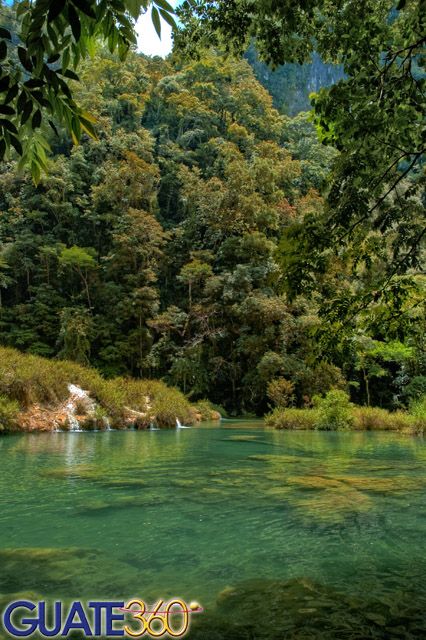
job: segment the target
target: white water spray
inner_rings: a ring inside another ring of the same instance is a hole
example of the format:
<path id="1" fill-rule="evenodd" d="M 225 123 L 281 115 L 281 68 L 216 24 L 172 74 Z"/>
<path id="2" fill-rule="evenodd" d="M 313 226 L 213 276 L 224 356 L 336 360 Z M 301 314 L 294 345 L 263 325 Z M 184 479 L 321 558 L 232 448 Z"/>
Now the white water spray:
<path id="1" fill-rule="evenodd" d="M 179 429 L 187 429 L 192 428 L 181 424 L 180 420 L 176 416 L 176 428 Z"/>
<path id="2" fill-rule="evenodd" d="M 70 393 L 69 401 L 66 406 L 67 418 L 71 432 L 79 432 L 83 431 L 76 416 L 77 403 L 81 403 L 85 405 L 87 413 L 93 413 L 95 406 L 94 402 L 85 391 L 78 386 L 73 384 L 69 384 L 68 389 Z"/>

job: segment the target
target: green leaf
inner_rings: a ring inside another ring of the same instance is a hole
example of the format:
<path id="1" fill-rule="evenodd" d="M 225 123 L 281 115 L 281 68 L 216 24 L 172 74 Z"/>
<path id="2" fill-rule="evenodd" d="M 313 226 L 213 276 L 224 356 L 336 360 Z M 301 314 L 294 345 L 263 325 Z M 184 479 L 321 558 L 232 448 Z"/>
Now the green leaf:
<path id="1" fill-rule="evenodd" d="M 12 135 L 10 135 L 10 142 L 11 144 L 15 149 L 18 154 L 18 155 L 22 156 L 23 152 L 22 144 L 21 143 L 18 138 Z"/>
<path id="2" fill-rule="evenodd" d="M 91 18 L 96 20 L 96 15 L 90 3 L 86 0 L 72 0 L 73 4 L 81 11 L 86 15 Z"/>
<path id="3" fill-rule="evenodd" d="M 95 124 L 97 123 L 97 120 L 93 115 L 86 111 L 81 111 L 79 114 L 80 116 L 89 122 Z"/>
<path id="4" fill-rule="evenodd" d="M 160 15 L 158 9 L 155 7 L 153 7 L 151 13 L 152 22 L 154 26 L 158 36 L 161 40 L 161 24 Z"/>
<path id="5" fill-rule="evenodd" d="M 58 132 L 57 128 L 52 120 L 49 119 L 48 122 L 50 126 L 56 135 L 57 136 L 59 135 Z"/>
<path id="6" fill-rule="evenodd" d="M 62 68 L 63 70 L 67 68 L 69 66 L 70 60 L 70 51 L 68 47 L 64 50 L 64 51 L 62 55 Z"/>
<path id="7" fill-rule="evenodd" d="M 6 58 L 7 54 L 7 46 L 5 41 L 4 40 L 0 40 L 0 60 L 4 60 Z"/>
<path id="8" fill-rule="evenodd" d="M 49 23 L 56 19 L 63 10 L 65 6 L 65 0 L 52 0 L 52 1 L 49 8 L 48 15 L 48 21 Z"/>
<path id="9" fill-rule="evenodd" d="M 18 93 L 19 89 L 19 85 L 17 83 L 10 88 L 5 98 L 4 103 L 6 104 L 13 100 L 16 96 Z"/>
<path id="10" fill-rule="evenodd" d="M 32 118 L 32 128 L 35 129 L 39 127 L 40 127 L 42 118 L 41 111 L 38 109 L 37 109 L 34 114 Z"/>
<path id="11" fill-rule="evenodd" d="M 65 76 L 73 80 L 79 81 L 80 80 L 78 75 L 74 72 L 71 70 L 65 69 L 67 70 L 61 70 L 61 73 Z"/>
<path id="12" fill-rule="evenodd" d="M 52 64 L 59 60 L 60 59 L 60 55 L 61 54 L 57 53 L 48 58 L 47 62 L 49 63 L 47 64 Z"/>
<path id="13" fill-rule="evenodd" d="M 6 129 L 12 133 L 13 133 L 16 135 L 18 135 L 18 131 L 16 127 L 13 123 L 8 120 L 4 119 L 0 119 L 0 124 Z"/>
<path id="14" fill-rule="evenodd" d="M 9 76 L 4 76 L 4 77 L 0 79 L 0 93 L 6 91 L 9 87 L 9 83 L 10 79 Z"/>
<path id="15" fill-rule="evenodd" d="M 96 140 L 98 139 L 97 133 L 96 132 L 92 124 L 87 120 L 80 116 L 80 124 L 82 129 L 92 138 Z"/>
<path id="16" fill-rule="evenodd" d="M 81 35 L 81 25 L 79 17 L 75 9 L 72 5 L 68 5 L 68 16 L 74 38 L 77 43 L 80 39 Z"/>
<path id="17" fill-rule="evenodd" d="M 72 95 L 70 90 L 66 82 L 60 78 L 58 76 L 59 83 L 63 92 L 66 96 L 67 98 L 71 100 L 72 99 Z"/>
<path id="18" fill-rule="evenodd" d="M 21 119 L 21 125 L 25 124 L 28 120 L 33 110 L 33 104 L 31 100 L 30 100 L 26 102 L 22 112 Z"/>
<path id="19" fill-rule="evenodd" d="M 169 13 L 174 14 L 174 8 L 166 1 L 168 0 L 154 0 L 156 5 L 165 11 Z"/>
<path id="20" fill-rule="evenodd" d="M 127 0 L 126 5 L 129 13 L 136 21 L 139 17 L 143 6 L 140 0 Z"/>
<path id="21" fill-rule="evenodd" d="M 30 79 L 24 83 L 24 86 L 28 88 L 29 89 L 39 88 L 43 87 L 45 83 L 42 80 L 38 79 Z"/>
<path id="22" fill-rule="evenodd" d="M 15 111 L 12 107 L 2 104 L 4 105 L 0 105 L 0 114 L 5 115 L 11 115 L 11 116 L 15 115 Z"/>
<path id="23" fill-rule="evenodd" d="M 27 71 L 32 72 L 33 70 L 33 66 L 27 55 L 27 50 L 22 47 L 18 46 L 18 56 L 20 61 L 22 65 Z"/>
<path id="24" fill-rule="evenodd" d="M 177 26 L 175 21 L 172 15 L 166 11 L 162 9 L 160 9 L 160 13 L 162 17 L 172 28 L 172 29 L 176 29 Z"/>
<path id="25" fill-rule="evenodd" d="M 0 27 L 0 38 L 11 40 L 11 35 L 10 31 L 2 27 Z"/>
<path id="26" fill-rule="evenodd" d="M 41 175 L 40 165 L 39 164 L 35 158 L 34 157 L 31 163 L 31 172 L 34 184 L 37 186 L 38 185 L 40 181 Z"/>
<path id="27" fill-rule="evenodd" d="M 27 92 L 23 90 L 20 94 L 17 103 L 17 108 L 18 112 L 21 112 L 24 108 L 27 101 Z"/>
<path id="28" fill-rule="evenodd" d="M 56 50 L 59 49 L 59 45 L 58 40 L 55 29 L 51 26 L 53 25 L 48 24 L 47 27 L 47 32 L 54 49 Z"/>

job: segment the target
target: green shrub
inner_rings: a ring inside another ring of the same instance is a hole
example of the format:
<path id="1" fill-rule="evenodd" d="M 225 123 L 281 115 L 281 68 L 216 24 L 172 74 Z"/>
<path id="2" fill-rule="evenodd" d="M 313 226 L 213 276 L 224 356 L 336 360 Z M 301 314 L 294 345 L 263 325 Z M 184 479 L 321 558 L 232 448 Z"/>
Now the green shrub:
<path id="1" fill-rule="evenodd" d="M 277 378 L 268 383 L 267 389 L 267 396 L 274 406 L 284 408 L 290 406 L 294 401 L 294 393 L 295 385 L 290 381 L 285 378 Z"/>
<path id="2" fill-rule="evenodd" d="M 320 430 L 345 430 L 351 428 L 353 421 L 352 410 L 353 406 L 347 393 L 338 389 L 333 389 L 326 394 L 324 398 L 314 397 L 314 405 L 318 413 L 318 420 L 316 428 Z"/>
<path id="3" fill-rule="evenodd" d="M 1 395 L 0 398 L 0 431 L 8 431 L 16 429 L 17 425 L 16 422 L 19 412 L 19 404 L 15 401 Z"/>
<path id="4" fill-rule="evenodd" d="M 375 407 L 354 407 L 352 412 L 353 418 L 353 427 L 357 430 L 371 430 L 394 431 L 403 431 L 412 429 L 413 425 L 413 418 L 406 412 L 401 411 L 391 412 L 384 409 Z"/>
<path id="5" fill-rule="evenodd" d="M 189 402 L 185 397 L 178 389 L 171 387 L 167 387 L 164 383 L 157 381 L 149 381 L 151 384 L 153 401 L 152 406 L 153 415 L 155 415 L 157 427 L 171 427 L 176 425 L 176 418 L 184 425 L 193 424 L 196 418 L 195 413 Z"/>
<path id="6" fill-rule="evenodd" d="M 352 404 L 347 394 L 340 390 L 334 389 L 326 394 L 324 398 L 314 398 L 314 409 L 277 408 L 264 418 L 266 425 L 278 429 L 310 430 L 314 429 L 323 430 L 346 430 L 351 428 L 359 430 L 396 431 L 410 433 L 426 433 L 426 397 L 411 405 L 410 412 L 404 411 L 390 412 L 384 409 L 375 407 L 359 407 Z"/>
<path id="7" fill-rule="evenodd" d="M 410 406 L 410 416 L 412 417 L 414 430 L 418 433 L 426 433 L 426 394 L 422 398 L 414 402 Z"/>
<path id="8" fill-rule="evenodd" d="M 413 402 L 420 401 L 424 395 L 426 398 L 426 376 L 414 376 L 410 382 L 404 389 L 404 396 Z"/>
<path id="9" fill-rule="evenodd" d="M 277 408 L 265 417 L 265 425 L 278 429 L 301 430 L 315 430 L 318 419 L 318 415 L 317 411 L 313 409 L 281 408 Z"/>
<path id="10" fill-rule="evenodd" d="M 212 403 L 208 400 L 205 399 L 197 401 L 194 408 L 200 416 L 201 421 L 209 421 L 218 420 L 222 417 L 226 417 L 226 412 L 223 408 Z"/>

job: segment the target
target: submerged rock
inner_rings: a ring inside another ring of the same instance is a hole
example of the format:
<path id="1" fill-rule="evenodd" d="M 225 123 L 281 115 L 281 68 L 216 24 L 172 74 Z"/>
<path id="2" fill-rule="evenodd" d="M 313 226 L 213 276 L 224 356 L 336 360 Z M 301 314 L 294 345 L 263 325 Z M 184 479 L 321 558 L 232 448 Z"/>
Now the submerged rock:
<path id="1" fill-rule="evenodd" d="M 284 582 L 273 580 L 252 580 L 228 587 L 219 594 L 215 609 L 195 619 L 188 639 L 193 640 L 292 640 L 369 640 L 425 639 L 426 635 L 426 591 L 422 591 L 420 598 L 413 598 L 413 594 L 397 593 L 378 599 L 350 595 L 306 578 L 298 578 Z"/>
<path id="2" fill-rule="evenodd" d="M 12 548 L 0 550 L 0 594 L 11 594 L 22 591 L 36 591 L 44 597 L 68 599 L 95 596 L 104 597 L 113 597 L 131 595 L 132 586 L 139 584 L 142 578 L 138 572 L 104 554 L 91 549 L 75 548 Z"/>

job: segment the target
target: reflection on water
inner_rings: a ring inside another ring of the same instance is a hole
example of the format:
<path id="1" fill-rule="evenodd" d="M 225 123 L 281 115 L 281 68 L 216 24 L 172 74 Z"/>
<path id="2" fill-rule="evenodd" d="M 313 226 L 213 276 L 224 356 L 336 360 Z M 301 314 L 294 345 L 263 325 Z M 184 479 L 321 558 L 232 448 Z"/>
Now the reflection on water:
<path id="1" fill-rule="evenodd" d="M 0 438 L 0 601 L 9 601 L 13 594 L 28 592 L 39 598 L 123 598 L 139 596 L 146 600 L 178 596 L 202 602 L 207 614 L 198 617 L 191 634 L 194 639 L 309 638 L 426 638 L 425 536 L 426 530 L 426 447 L 423 440 L 388 434 L 356 433 L 291 433 L 262 430 L 258 424 L 228 423 L 226 427 L 154 432 L 60 433 Z"/>

